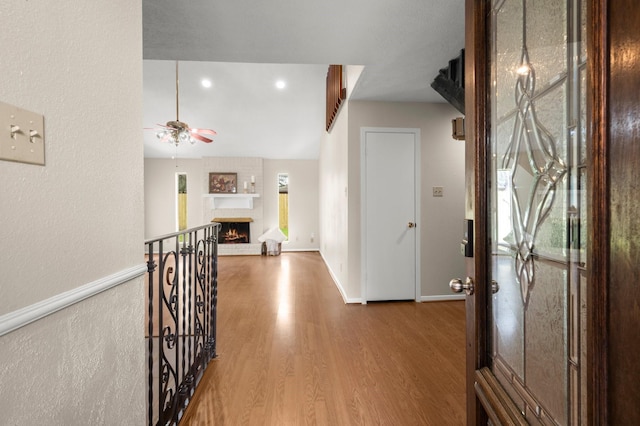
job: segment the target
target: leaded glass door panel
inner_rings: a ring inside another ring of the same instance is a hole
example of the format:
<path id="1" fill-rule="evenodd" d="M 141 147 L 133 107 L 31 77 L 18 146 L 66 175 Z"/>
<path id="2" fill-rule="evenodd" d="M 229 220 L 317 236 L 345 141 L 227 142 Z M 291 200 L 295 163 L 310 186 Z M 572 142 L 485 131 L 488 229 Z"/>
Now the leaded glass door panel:
<path id="1" fill-rule="evenodd" d="M 579 425 L 585 414 L 581 402 L 585 395 L 585 329 L 584 325 L 586 269 L 585 237 L 582 230 L 586 230 L 585 123 L 586 50 L 584 45 L 585 5 L 579 0 L 492 0 L 489 15 L 489 151 L 488 210 L 490 273 L 493 289 L 488 308 L 488 364 L 492 374 L 524 419 L 531 424 Z"/>

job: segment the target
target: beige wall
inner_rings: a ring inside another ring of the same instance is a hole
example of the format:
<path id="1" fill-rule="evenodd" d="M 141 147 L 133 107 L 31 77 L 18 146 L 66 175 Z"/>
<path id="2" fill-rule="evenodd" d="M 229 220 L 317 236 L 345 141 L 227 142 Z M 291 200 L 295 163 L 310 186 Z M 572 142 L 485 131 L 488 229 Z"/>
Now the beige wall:
<path id="1" fill-rule="evenodd" d="M 319 165 L 320 211 L 320 250 L 326 264 L 344 299 L 348 301 L 360 301 L 357 299 L 351 300 L 350 297 L 359 297 L 359 285 L 348 280 L 348 269 L 350 252 L 347 238 L 348 234 L 348 222 L 347 218 L 349 189 L 348 176 L 348 131 L 349 103 L 345 103 L 342 107 L 330 132 L 325 134 L 321 143 Z"/>
<path id="2" fill-rule="evenodd" d="M 209 191 L 203 187 L 203 178 L 202 159 L 178 159 L 178 161 L 169 159 L 144 159 L 144 177 L 145 239 L 148 239 L 176 232 L 176 173 L 187 173 L 187 228 L 203 225 L 203 199 L 202 195 Z"/>
<path id="3" fill-rule="evenodd" d="M 0 161 L 0 174 L 4 180 L 0 193 L 0 324 L 18 309 L 31 309 L 35 303 L 47 300 L 143 263 L 142 106 L 142 32 L 141 1 L 132 0 L 70 1 L 60 2 L 1 2 L 0 15 L 5 23 L 0 34 L 0 44 L 4 49 L 0 63 L 0 101 L 45 115 L 45 167 Z M 0 423 L 14 425 L 143 424 L 145 417 L 145 392 L 143 279 L 135 279 L 0 337 Z"/>
<path id="4" fill-rule="evenodd" d="M 269 229 L 278 226 L 278 185 L 277 174 L 282 173 L 289 173 L 289 241 L 283 244 L 282 250 L 317 250 L 319 246 L 319 198 L 318 185 L 319 173 L 317 160 L 280 160 L 264 159 L 264 228 Z"/>
<path id="5" fill-rule="evenodd" d="M 421 241 L 421 286 L 422 300 L 436 300 L 452 297 L 448 285 L 449 279 L 464 275 L 464 261 L 459 251 L 464 213 L 464 143 L 451 139 L 451 119 L 461 114 L 447 104 L 405 103 L 350 101 L 340 114 L 336 127 L 323 143 L 321 154 L 321 209 L 325 208 L 326 214 L 321 213 L 322 253 L 334 274 L 339 277 L 339 285 L 346 300 L 352 302 L 360 301 L 361 281 L 360 182 L 361 178 L 360 159 L 360 128 L 368 127 L 420 128 L 421 134 L 421 217 L 418 223 Z M 441 198 L 432 197 L 432 186 L 443 186 L 445 195 Z M 341 235 L 348 235 L 347 241 L 338 242 Z"/>
<path id="6" fill-rule="evenodd" d="M 252 228 L 252 235 L 257 237 L 267 230 L 278 225 L 278 210 L 277 173 L 290 173 L 290 241 L 283 246 L 283 250 L 313 250 L 319 248 L 318 189 L 318 160 L 280 160 L 249 158 L 220 158 L 208 157 L 204 159 L 191 159 L 178 161 L 177 168 L 175 160 L 156 159 L 144 159 L 145 195 L 145 238 L 150 238 L 169 233 L 175 232 L 175 173 L 186 172 L 188 185 L 188 226 L 193 227 L 208 223 L 217 212 L 210 208 L 210 200 L 201 196 L 209 192 L 205 185 L 209 171 L 225 170 L 238 173 L 239 186 L 250 179 L 251 174 L 256 177 L 256 193 L 261 196 L 254 200 L 254 212 L 250 213 L 242 209 L 230 209 L 230 216 L 254 216 L 256 229 Z M 252 169 L 243 171 L 241 167 L 248 167 L 252 165 Z M 221 217 L 227 212 L 218 212 Z M 216 166 L 215 161 L 223 164 Z M 314 233 L 314 242 L 310 240 Z"/>

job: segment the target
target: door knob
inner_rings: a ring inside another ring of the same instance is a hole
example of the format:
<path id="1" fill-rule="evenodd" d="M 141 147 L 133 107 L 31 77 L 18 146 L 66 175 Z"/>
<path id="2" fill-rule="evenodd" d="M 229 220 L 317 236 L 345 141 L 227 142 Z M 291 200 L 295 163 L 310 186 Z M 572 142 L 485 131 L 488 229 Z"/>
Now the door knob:
<path id="1" fill-rule="evenodd" d="M 493 280 L 492 281 L 492 292 L 493 294 L 497 293 L 500 289 L 500 287 L 497 281 Z"/>
<path id="2" fill-rule="evenodd" d="M 408 228 L 413 228 L 417 226 L 416 223 L 412 222 L 409 222 L 408 224 Z"/>
<path id="3" fill-rule="evenodd" d="M 472 277 L 467 277 L 464 283 L 459 279 L 452 279 L 449 284 L 451 290 L 455 293 L 460 293 L 465 291 L 467 295 L 472 295 L 474 292 L 474 283 Z"/>

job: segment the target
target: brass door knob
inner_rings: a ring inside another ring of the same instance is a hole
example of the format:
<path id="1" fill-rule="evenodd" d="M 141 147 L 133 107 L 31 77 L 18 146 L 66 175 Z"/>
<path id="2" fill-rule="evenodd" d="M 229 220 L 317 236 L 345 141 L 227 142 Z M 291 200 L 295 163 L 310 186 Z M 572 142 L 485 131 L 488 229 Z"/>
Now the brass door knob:
<path id="1" fill-rule="evenodd" d="M 409 222 L 408 224 L 408 228 L 412 228 L 417 227 L 417 224 L 414 222 Z"/>

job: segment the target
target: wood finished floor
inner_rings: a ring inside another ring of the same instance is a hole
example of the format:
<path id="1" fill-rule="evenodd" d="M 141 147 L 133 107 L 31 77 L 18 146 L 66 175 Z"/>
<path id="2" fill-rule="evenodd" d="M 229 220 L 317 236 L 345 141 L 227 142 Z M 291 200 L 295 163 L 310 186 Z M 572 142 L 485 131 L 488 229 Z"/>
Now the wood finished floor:
<path id="1" fill-rule="evenodd" d="M 211 362 L 181 422 L 181 426 L 193 425 L 463 425 L 465 421 L 464 334 L 464 302 L 436 302 L 428 303 L 400 302 L 345 305 L 319 254 L 310 253 L 284 253 L 279 256 L 221 256 L 219 262 L 218 358 Z"/>

